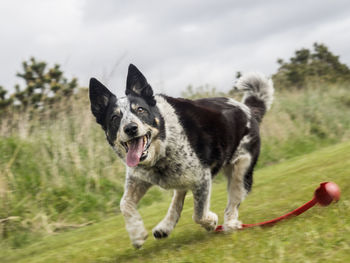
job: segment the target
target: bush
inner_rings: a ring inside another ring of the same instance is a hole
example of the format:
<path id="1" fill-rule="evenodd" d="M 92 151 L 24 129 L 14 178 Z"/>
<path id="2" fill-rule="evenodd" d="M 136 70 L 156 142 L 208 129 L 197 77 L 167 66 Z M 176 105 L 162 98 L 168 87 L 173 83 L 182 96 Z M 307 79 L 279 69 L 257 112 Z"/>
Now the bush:
<path id="1" fill-rule="evenodd" d="M 276 74 L 273 75 L 273 79 L 277 88 L 289 88 L 294 87 L 300 89 L 306 87 L 308 83 L 313 82 L 329 84 L 340 82 L 346 82 L 350 81 L 350 70 L 347 65 L 340 62 L 339 57 L 335 55 L 323 44 L 314 43 L 313 47 L 313 51 L 303 48 L 296 51 L 293 57 L 292 56 L 288 62 L 283 61 L 282 59 L 278 59 L 279 68 Z"/>
<path id="2" fill-rule="evenodd" d="M 29 107 L 33 109 L 48 109 L 54 102 L 71 97 L 76 91 L 78 87 L 78 83 L 76 78 L 69 80 L 66 78 L 60 68 L 60 65 L 56 64 L 51 68 L 47 68 L 47 63 L 42 61 L 38 61 L 33 57 L 22 63 L 22 72 L 17 73 L 17 77 L 23 80 L 26 86 L 22 89 L 18 83 L 15 87 L 15 92 L 8 99 L 7 92 L 4 88 L 0 86 L 0 110 L 4 110 L 11 106 L 25 110 Z"/>

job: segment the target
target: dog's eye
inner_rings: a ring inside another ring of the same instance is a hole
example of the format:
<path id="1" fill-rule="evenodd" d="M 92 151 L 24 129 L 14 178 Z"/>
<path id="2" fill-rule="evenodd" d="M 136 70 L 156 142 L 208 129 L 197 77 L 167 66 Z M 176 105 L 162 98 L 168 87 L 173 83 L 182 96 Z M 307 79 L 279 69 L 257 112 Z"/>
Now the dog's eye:
<path id="1" fill-rule="evenodd" d="M 145 112 L 146 110 L 144 108 L 140 107 L 137 108 L 137 113 L 141 114 Z"/>
<path id="2" fill-rule="evenodd" d="M 113 115 L 111 119 L 111 121 L 115 121 L 119 119 L 121 117 L 117 115 Z"/>

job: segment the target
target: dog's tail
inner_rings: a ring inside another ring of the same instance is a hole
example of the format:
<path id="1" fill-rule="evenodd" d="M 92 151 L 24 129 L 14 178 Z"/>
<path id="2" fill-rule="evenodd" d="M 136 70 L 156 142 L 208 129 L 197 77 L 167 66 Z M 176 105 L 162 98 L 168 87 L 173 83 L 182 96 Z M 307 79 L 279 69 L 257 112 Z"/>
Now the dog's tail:
<path id="1" fill-rule="evenodd" d="M 236 90 L 245 92 L 242 101 L 245 104 L 250 108 L 254 117 L 260 122 L 265 114 L 270 108 L 272 104 L 274 91 L 273 84 L 272 80 L 268 78 L 264 75 L 260 73 L 248 73 L 239 78 L 234 88 Z"/>

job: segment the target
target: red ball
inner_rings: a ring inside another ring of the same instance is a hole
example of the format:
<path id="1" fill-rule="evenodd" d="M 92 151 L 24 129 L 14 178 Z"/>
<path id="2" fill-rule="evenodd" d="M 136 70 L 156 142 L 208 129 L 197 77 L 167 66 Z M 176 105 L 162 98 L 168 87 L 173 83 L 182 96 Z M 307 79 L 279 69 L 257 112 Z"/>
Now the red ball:
<path id="1" fill-rule="evenodd" d="M 319 204 L 323 206 L 327 206 L 328 205 L 334 201 L 338 201 L 340 198 L 340 190 L 338 186 L 338 185 L 333 182 L 323 182 L 325 183 L 321 183 L 319 188 L 316 189 L 315 193 L 315 197 Z"/>

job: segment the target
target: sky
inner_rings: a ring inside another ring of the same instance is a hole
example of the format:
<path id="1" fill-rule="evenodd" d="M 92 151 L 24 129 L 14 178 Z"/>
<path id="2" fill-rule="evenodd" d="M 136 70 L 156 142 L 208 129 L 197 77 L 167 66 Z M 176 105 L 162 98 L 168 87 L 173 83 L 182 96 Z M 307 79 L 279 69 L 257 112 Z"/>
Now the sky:
<path id="1" fill-rule="evenodd" d="M 208 84 L 221 91 L 227 91 L 232 88 L 236 72 L 260 71 L 270 76 L 278 69 L 277 58 L 287 60 L 300 48 L 311 48 L 314 42 L 325 43 L 333 53 L 340 56 L 340 61 L 350 66 L 350 0 L 296 0 L 292 1 L 266 0 L 179 0 L 173 1 L 147 0 L 0 0 L 0 84 L 11 92 L 16 83 L 22 84 L 16 74 L 21 68 L 21 63 L 33 56 L 38 60 L 46 61 L 50 66 L 59 63 L 67 77 L 77 77 L 81 86 L 87 86 L 90 78 L 95 77 L 102 81 L 108 88 L 119 96 L 124 94 L 128 64 L 134 63 L 144 74 L 156 93 L 165 93 L 172 96 L 180 96 L 188 85 L 198 86 Z"/>

